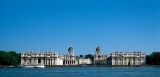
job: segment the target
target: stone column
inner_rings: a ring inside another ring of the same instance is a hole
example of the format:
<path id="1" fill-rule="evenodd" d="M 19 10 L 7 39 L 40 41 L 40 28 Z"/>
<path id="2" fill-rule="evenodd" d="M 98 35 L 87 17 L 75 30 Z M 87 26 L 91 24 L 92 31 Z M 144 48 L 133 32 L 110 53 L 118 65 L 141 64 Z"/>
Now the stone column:
<path id="1" fill-rule="evenodd" d="M 24 58 L 21 58 L 21 65 L 25 64 L 24 63 Z"/>
<path id="2" fill-rule="evenodd" d="M 47 59 L 47 65 L 49 65 L 49 59 Z"/>
<path id="3" fill-rule="evenodd" d="M 38 64 L 38 58 L 35 58 L 35 59 L 36 62 L 34 63 Z"/>
<path id="4" fill-rule="evenodd" d="M 56 65 L 59 65 L 59 58 L 57 58 Z"/>
<path id="5" fill-rule="evenodd" d="M 44 64 L 46 65 L 46 57 L 44 60 Z"/>
<path id="6" fill-rule="evenodd" d="M 46 57 L 45 60 L 45 65 L 47 65 L 46 62 Z"/>
<path id="7" fill-rule="evenodd" d="M 34 58 L 31 58 L 31 64 L 34 64 Z"/>
<path id="8" fill-rule="evenodd" d="M 46 66 L 46 58 L 44 59 L 45 61 L 44 62 Z"/>
<path id="9" fill-rule="evenodd" d="M 44 60 L 43 59 L 42 57 L 41 59 L 41 63 L 40 64 L 42 65 Z"/>
<path id="10" fill-rule="evenodd" d="M 49 62 L 50 64 L 50 59 L 48 59 L 48 65 L 50 65 Z"/>
<path id="11" fill-rule="evenodd" d="M 50 59 L 48 59 L 48 65 L 50 65 Z"/>
<path id="12" fill-rule="evenodd" d="M 54 63 L 55 61 L 55 65 L 57 65 L 57 58 L 55 58 Z"/>

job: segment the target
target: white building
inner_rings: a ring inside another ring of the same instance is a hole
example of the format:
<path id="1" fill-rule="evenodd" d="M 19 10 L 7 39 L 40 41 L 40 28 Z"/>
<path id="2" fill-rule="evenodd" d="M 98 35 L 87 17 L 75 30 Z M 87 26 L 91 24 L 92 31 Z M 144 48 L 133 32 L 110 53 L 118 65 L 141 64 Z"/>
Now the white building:
<path id="1" fill-rule="evenodd" d="M 88 59 L 82 58 L 80 58 L 79 61 L 79 65 L 88 65 L 92 64 L 92 63 L 91 59 L 87 58 Z"/>
<path id="2" fill-rule="evenodd" d="M 111 57 L 109 59 L 110 63 L 109 61 L 110 65 L 141 65 L 145 64 L 146 59 L 145 61 L 146 57 L 144 52 L 113 52 L 112 54 L 111 52 Z"/>
<path id="3" fill-rule="evenodd" d="M 56 53 L 58 52 L 49 51 L 51 52 L 46 51 L 45 53 L 29 51 L 22 53 L 21 54 L 21 65 L 25 64 L 26 63 L 35 65 L 39 64 L 44 65 L 50 65 L 48 66 L 57 65 L 63 65 L 63 55 Z"/>
<path id="4" fill-rule="evenodd" d="M 78 61 L 77 61 L 75 56 L 74 55 L 74 51 L 72 47 L 69 47 L 68 50 L 68 55 L 64 56 L 64 63 L 62 64 L 67 65 L 78 65 Z"/>

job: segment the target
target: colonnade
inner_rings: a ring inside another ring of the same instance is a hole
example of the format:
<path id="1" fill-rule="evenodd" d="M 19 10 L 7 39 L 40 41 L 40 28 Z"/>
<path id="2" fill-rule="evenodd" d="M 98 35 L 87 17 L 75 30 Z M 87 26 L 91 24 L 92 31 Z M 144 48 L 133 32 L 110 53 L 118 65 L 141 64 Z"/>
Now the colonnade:
<path id="1" fill-rule="evenodd" d="M 44 65 L 56 65 L 56 59 L 54 58 L 45 58 L 44 63 Z"/>
<path id="2" fill-rule="evenodd" d="M 64 65 L 76 65 L 76 61 L 75 60 L 73 61 L 64 61 Z"/>
<path id="3" fill-rule="evenodd" d="M 129 57 L 123 58 L 125 57 L 118 58 L 120 57 L 114 57 L 116 58 L 112 58 L 112 65 L 140 65 L 144 62 L 141 61 L 145 61 L 140 57 L 138 58 L 136 57 Z"/>

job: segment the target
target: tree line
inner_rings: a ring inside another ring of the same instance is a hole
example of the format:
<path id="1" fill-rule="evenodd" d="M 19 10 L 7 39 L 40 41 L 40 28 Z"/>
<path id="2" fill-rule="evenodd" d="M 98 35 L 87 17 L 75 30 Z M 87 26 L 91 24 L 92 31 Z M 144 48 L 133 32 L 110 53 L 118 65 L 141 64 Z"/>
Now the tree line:
<path id="1" fill-rule="evenodd" d="M 1 51 L 0 49 L 0 66 L 5 66 L 16 65 L 20 64 L 20 60 L 21 58 L 20 53 L 16 53 L 15 51 L 11 51 L 7 52 L 8 51 Z"/>
<path id="2" fill-rule="evenodd" d="M 146 55 L 146 64 L 149 65 L 160 65 L 160 52 L 154 52 L 149 55 Z"/>

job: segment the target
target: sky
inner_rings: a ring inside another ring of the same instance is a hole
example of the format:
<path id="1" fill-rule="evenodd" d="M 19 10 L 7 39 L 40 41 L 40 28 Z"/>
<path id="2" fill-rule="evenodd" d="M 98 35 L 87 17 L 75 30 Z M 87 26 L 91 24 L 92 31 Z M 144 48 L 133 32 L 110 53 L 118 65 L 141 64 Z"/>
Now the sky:
<path id="1" fill-rule="evenodd" d="M 19 53 L 21 52 L 30 51 L 40 52 L 51 51 L 55 51 L 61 54 L 68 54 L 68 49 L 71 45 L 73 47 L 75 55 L 95 54 L 96 47 L 100 47 L 102 51 L 102 54 L 109 54 L 116 51 L 121 52 L 121 51 L 126 52 L 140 51 L 149 54 L 156 51 L 160 51 L 160 0 L 0 0 L 0 50 L 9 51 L 15 51 Z"/>

